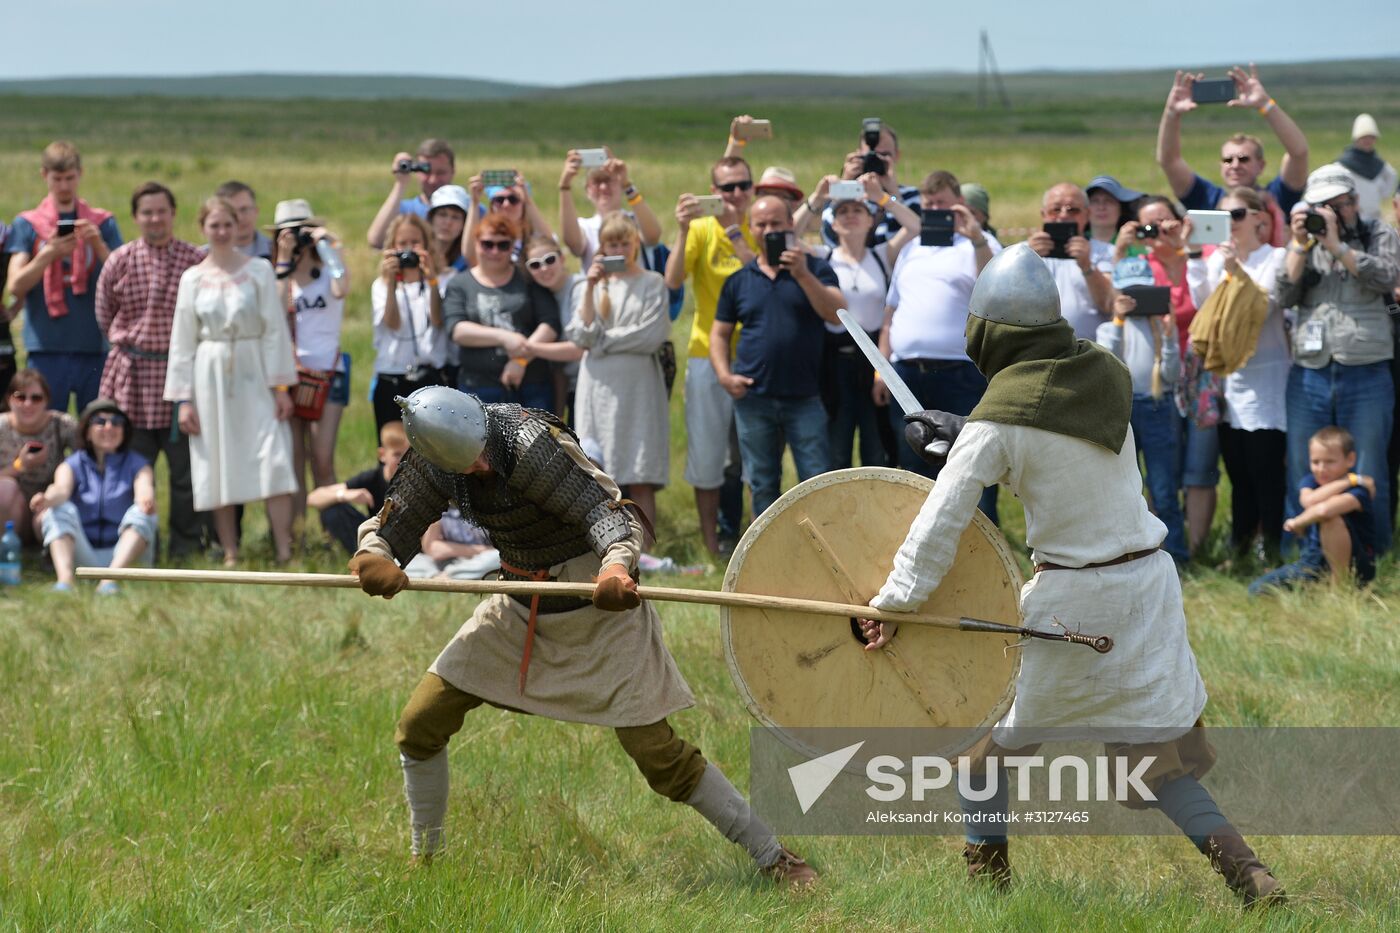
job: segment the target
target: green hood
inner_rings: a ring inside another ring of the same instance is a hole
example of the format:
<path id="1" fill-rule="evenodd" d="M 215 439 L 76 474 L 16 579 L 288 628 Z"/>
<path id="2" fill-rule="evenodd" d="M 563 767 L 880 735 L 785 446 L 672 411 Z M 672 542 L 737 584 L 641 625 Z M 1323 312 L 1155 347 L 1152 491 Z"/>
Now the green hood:
<path id="1" fill-rule="evenodd" d="M 1115 453 L 1120 452 L 1127 437 L 1132 400 L 1131 376 L 1124 364 L 1106 350 L 1087 340 L 1077 340 L 1071 327 L 1062 319 L 1046 326 L 1024 327 L 988 321 L 970 314 L 965 331 L 968 356 L 990 382 L 987 391 L 968 419 L 1032 427 L 1088 441 Z"/>

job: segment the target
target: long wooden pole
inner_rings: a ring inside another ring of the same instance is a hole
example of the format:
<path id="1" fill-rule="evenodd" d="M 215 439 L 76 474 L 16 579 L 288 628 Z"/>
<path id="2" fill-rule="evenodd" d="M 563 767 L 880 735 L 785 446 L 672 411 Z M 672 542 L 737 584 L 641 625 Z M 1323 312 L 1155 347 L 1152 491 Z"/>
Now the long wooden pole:
<path id="1" fill-rule="evenodd" d="M 1112 639 L 1062 633 L 1044 633 L 1000 623 L 946 616 L 891 612 L 868 606 L 749 593 L 648 586 L 637 588 L 642 599 L 793 612 L 924 625 L 957 630 L 1019 636 L 1026 635 L 1084 644 L 1102 653 L 1111 649 Z M 79 578 L 184 583 L 245 584 L 359 589 L 357 576 L 333 574 L 147 569 L 137 568 L 80 568 L 75 572 Z M 572 583 L 482 580 L 410 579 L 406 590 L 472 594 L 564 596 L 587 599 L 595 589 L 592 583 Z"/>

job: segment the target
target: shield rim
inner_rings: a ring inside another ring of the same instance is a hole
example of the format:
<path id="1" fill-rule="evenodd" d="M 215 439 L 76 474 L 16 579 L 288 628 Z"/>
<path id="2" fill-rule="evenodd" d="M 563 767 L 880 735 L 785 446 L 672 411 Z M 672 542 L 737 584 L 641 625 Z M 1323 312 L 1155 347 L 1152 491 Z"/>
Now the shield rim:
<path id="1" fill-rule="evenodd" d="M 771 719 L 757 702 L 736 661 L 732 639 L 731 608 L 723 605 L 720 609 L 721 634 L 727 670 L 750 715 L 763 727 L 775 733 L 786 746 L 809 758 L 825 755 L 828 750 L 815 748 L 793 735 L 787 730 L 803 728 L 798 726 L 785 727 Z M 916 488 L 927 496 L 936 482 L 916 473 L 889 467 L 868 467 L 862 466 L 824 473 L 797 484 L 780 498 L 795 501 L 821 488 L 858 480 L 873 479 Z M 1006 689 L 981 723 L 968 729 L 969 739 L 964 747 L 954 750 L 953 754 L 963 751 L 991 731 L 1011 707 L 1020 670 L 1022 656 L 1017 643 L 1007 649 L 1016 651 Z M 737 545 L 726 569 L 721 588 L 727 592 L 736 592 L 735 584 L 745 556 L 781 512 L 770 509 L 750 524 Z M 977 509 L 972 520 L 990 544 L 1006 570 L 1018 594 L 1024 585 L 1024 579 L 1008 543 L 998 528 Z M 863 773 L 862 767 L 854 760 L 842 770 Z M 1016 609 L 1018 626 L 1024 624 L 1019 594 Z M 965 633 L 968 638 L 991 638 L 988 634 Z"/>

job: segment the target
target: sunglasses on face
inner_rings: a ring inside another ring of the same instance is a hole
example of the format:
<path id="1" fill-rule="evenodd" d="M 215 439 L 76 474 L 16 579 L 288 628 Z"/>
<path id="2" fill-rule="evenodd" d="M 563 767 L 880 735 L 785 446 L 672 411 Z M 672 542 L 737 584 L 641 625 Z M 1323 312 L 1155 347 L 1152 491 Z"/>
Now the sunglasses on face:
<path id="1" fill-rule="evenodd" d="M 1237 163 L 1241 165 L 1246 165 L 1252 162 L 1252 156 L 1248 155 L 1232 155 L 1230 156 L 1222 156 L 1221 160 L 1223 164 L 1227 165 Z"/>
<path id="2" fill-rule="evenodd" d="M 538 271 L 554 265 L 560 258 L 558 253 L 552 252 L 540 257 L 527 260 L 526 265 L 530 270 Z"/>
<path id="3" fill-rule="evenodd" d="M 492 206 L 515 205 L 521 203 L 521 198 L 514 194 L 495 195 L 491 200 Z"/>
<path id="4" fill-rule="evenodd" d="M 478 246 L 481 250 L 486 251 L 507 252 L 514 246 L 511 240 L 478 240 Z"/>
<path id="5" fill-rule="evenodd" d="M 47 401 L 46 395 L 37 393 L 27 394 L 17 391 L 11 394 L 11 398 L 17 401 L 24 402 L 41 403 Z"/>
<path id="6" fill-rule="evenodd" d="M 120 427 L 125 425 L 126 419 L 119 415 L 113 413 L 108 415 L 97 415 L 92 418 L 90 424 L 95 427 Z"/>
<path id="7" fill-rule="evenodd" d="M 725 193 L 732 193 L 736 191 L 750 191 L 753 187 L 753 182 L 750 180 L 714 185 L 718 190 Z"/>
<path id="8" fill-rule="evenodd" d="M 1230 216 L 1232 221 L 1237 222 L 1243 221 L 1253 210 L 1246 208 L 1233 208 L 1228 210 Z"/>

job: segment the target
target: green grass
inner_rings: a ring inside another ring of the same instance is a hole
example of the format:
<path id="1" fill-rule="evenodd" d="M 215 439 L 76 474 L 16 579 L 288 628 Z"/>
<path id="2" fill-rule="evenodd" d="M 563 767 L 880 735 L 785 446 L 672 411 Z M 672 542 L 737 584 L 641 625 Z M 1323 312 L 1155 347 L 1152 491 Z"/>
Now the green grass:
<path id="1" fill-rule="evenodd" d="M 26 587 L 0 595 L 0 838 L 0 929 L 384 928 L 635 929 L 1380 929 L 1400 926 L 1394 883 L 1400 859 L 1387 839 L 1261 838 L 1258 846 L 1299 902 L 1286 917 L 1244 916 L 1184 839 L 1035 838 L 1016 842 L 1017 889 L 1004 899 L 967 889 L 952 839 L 811 838 L 794 842 L 825 874 L 823 890 L 796 903 L 757 882 L 743 857 L 691 812 L 650 794 L 607 731 L 479 710 L 452 744 L 451 852 L 428 872 L 406 871 L 406 817 L 392 734 L 398 710 L 424 668 L 472 609 L 472 600 L 409 593 L 387 603 L 351 592 L 131 585 L 118 600 L 49 595 L 33 566 Z M 278 198 L 305 197 L 347 237 L 354 283 L 344 344 L 355 354 L 354 401 L 342 426 L 339 463 L 344 475 L 372 461 L 368 287 L 371 258 L 361 236 L 385 190 L 385 161 L 431 132 L 456 144 L 462 172 L 513 163 L 528 173 L 552 216 L 555 172 L 567 146 L 610 143 L 634 164 L 636 180 L 667 222 L 675 193 L 700 188 L 737 102 L 479 103 L 32 98 L 0 98 L 0 216 L 38 201 L 37 151 L 53 137 L 73 137 L 86 154 L 85 196 L 120 215 L 130 189 L 150 176 L 171 182 L 181 201 L 180 234 L 193 238 L 193 205 L 219 181 L 236 176 L 259 188 L 266 220 Z M 1128 84 L 1118 97 L 1060 96 L 1004 114 L 978 112 L 967 97 L 745 101 L 743 108 L 774 119 L 778 139 L 749 147 L 755 165 L 789 164 L 805 183 L 838 165 L 862 116 L 879 112 L 901 129 L 907 180 L 939 166 L 989 185 L 999 226 L 1029 225 L 1049 181 L 1111 171 L 1131 185 L 1163 188 L 1150 156 L 1161 95 Z M 1256 603 L 1244 598 L 1245 573 L 1216 570 L 1229 493 L 1225 486 L 1207 564 L 1184 583 L 1192 637 L 1211 697 L 1208 724 L 1400 726 L 1400 652 L 1392 562 L 1371 593 L 1312 592 Z M 749 719 L 726 673 L 713 610 L 664 605 L 668 642 L 700 702 L 673 721 L 745 787 Z M 1365 76 L 1274 92 L 1300 119 L 1318 155 L 1339 151 L 1356 110 L 1393 122 L 1400 108 Z M 673 483 L 662 493 L 661 551 L 696 559 L 692 493 L 681 481 L 683 441 L 678 398 L 673 401 Z M 1209 174 L 1217 141 L 1236 125 L 1258 132 L 1258 120 L 1223 110 L 1191 118 L 1187 155 Z M 335 571 L 341 558 L 310 544 L 295 569 Z M 269 557 L 258 508 L 248 522 L 253 566 Z M 1013 499 L 1003 495 L 1006 534 L 1019 547 L 1025 530 Z"/>

